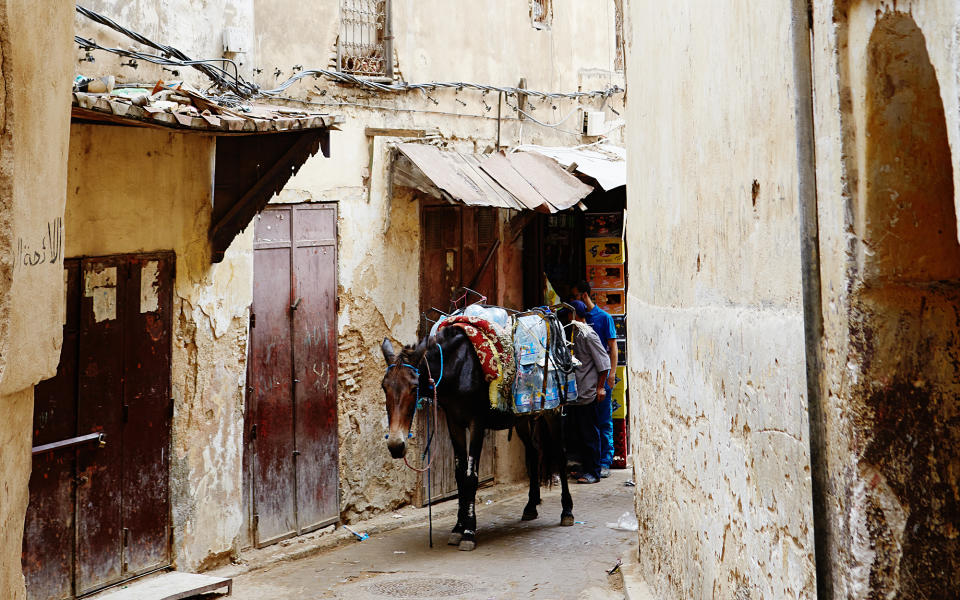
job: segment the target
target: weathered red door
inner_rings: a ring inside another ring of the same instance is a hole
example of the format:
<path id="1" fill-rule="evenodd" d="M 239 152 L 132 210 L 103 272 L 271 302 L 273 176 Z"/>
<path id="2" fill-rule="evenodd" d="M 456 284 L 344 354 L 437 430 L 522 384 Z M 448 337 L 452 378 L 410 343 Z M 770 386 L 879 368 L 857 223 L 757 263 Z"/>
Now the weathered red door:
<path id="1" fill-rule="evenodd" d="M 430 205 L 422 207 L 422 244 L 420 305 L 423 312 L 435 308 L 449 312 L 453 293 L 460 287 L 470 287 L 491 299 L 497 298 L 495 258 L 498 235 L 497 215 L 494 209 L 465 207 L 450 205 Z M 450 497 L 457 493 L 453 454 L 442 409 L 440 409 L 431 450 L 434 456 L 431 465 L 431 488 L 433 501 Z M 487 432 L 479 470 L 481 482 L 492 479 L 494 467 L 494 432 Z M 426 477 L 421 475 L 420 490 L 414 499 L 419 505 L 425 504 L 427 498 Z M 416 431 L 427 432 L 427 411 L 418 411 Z M 421 435 L 419 442 L 425 443 L 427 435 Z M 472 295 L 468 300 L 473 303 L 479 299 Z"/>
<path id="2" fill-rule="evenodd" d="M 338 458 L 336 375 L 337 371 L 336 286 L 336 210 L 333 205 L 310 204 L 269 206 L 255 221 L 254 295 L 251 319 L 247 409 L 247 461 L 250 474 L 253 541 L 258 547 L 330 524 L 338 519 Z"/>
<path id="3" fill-rule="evenodd" d="M 67 298 L 63 348 L 57 376 L 36 386 L 34 448 L 53 443 L 53 447 L 35 456 L 23 551 L 23 565 L 30 600 L 71 598 L 169 564 L 169 457 L 171 405 L 170 393 L 173 257 L 170 253 L 105 257 L 65 261 Z M 103 446 L 90 435 L 103 434 Z"/>

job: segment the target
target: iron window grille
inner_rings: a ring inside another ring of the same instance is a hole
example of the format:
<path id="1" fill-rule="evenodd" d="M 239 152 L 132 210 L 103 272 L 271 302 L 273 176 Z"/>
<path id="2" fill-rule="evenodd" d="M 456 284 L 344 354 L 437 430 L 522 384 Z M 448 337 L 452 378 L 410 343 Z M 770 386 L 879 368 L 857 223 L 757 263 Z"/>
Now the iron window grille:
<path id="1" fill-rule="evenodd" d="M 390 0 L 340 0 L 340 30 L 337 46 L 337 67 L 340 72 L 367 78 L 392 80 L 393 74 L 392 54 L 393 55 Z"/>
<path id="2" fill-rule="evenodd" d="M 530 0 L 530 15 L 533 26 L 538 29 L 549 29 L 552 16 L 552 4 L 551 0 Z"/>

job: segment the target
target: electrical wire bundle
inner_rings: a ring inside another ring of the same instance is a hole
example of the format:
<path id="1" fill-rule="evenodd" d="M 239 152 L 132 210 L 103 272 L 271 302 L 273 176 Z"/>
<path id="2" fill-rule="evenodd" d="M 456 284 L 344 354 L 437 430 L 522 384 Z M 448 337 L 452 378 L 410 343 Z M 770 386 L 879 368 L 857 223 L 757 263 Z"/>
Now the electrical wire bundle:
<path id="1" fill-rule="evenodd" d="M 208 94 L 215 88 L 239 99 L 248 100 L 259 97 L 278 96 L 298 81 L 308 77 L 324 77 L 335 82 L 353 85 L 363 89 L 388 93 L 398 93 L 416 91 L 424 93 L 440 89 L 472 89 L 487 93 L 492 92 L 543 99 L 609 98 L 625 91 L 617 85 L 603 90 L 564 93 L 539 91 L 509 86 L 496 86 L 467 82 L 439 82 L 417 83 L 399 82 L 383 83 L 340 72 L 323 69 L 303 70 L 272 89 L 265 89 L 243 78 L 236 63 L 227 58 L 193 60 L 177 48 L 156 42 L 137 32 L 133 31 L 102 15 L 78 5 L 76 9 L 78 13 L 127 37 L 142 45 L 158 50 L 159 54 L 101 46 L 96 41 L 75 35 L 75 42 L 85 51 L 96 50 L 105 51 L 124 57 L 165 66 L 191 67 L 201 72 L 213 82 Z"/>

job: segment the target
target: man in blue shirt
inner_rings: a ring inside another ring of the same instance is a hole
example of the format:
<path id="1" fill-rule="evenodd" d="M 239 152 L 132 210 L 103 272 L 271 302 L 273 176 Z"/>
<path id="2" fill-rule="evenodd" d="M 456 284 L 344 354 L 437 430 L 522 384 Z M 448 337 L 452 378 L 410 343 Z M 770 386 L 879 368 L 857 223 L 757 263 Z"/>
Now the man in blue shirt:
<path id="1" fill-rule="evenodd" d="M 591 288 L 588 282 L 581 280 L 570 288 L 573 299 L 582 301 L 587 306 L 586 322 L 594 329 L 608 353 L 611 367 L 608 372 L 604 399 L 598 399 L 597 406 L 599 418 L 598 427 L 600 431 L 601 450 L 600 455 L 601 477 L 609 477 L 609 469 L 612 464 L 614 455 L 612 413 L 612 390 L 615 385 L 616 369 L 618 354 L 615 326 L 610 314 L 596 306 L 591 297 Z"/>

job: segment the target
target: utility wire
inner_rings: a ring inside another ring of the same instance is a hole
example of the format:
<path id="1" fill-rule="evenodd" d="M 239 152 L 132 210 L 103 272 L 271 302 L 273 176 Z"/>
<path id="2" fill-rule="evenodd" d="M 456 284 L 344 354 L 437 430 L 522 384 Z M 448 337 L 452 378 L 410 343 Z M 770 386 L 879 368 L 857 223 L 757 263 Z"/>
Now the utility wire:
<path id="1" fill-rule="evenodd" d="M 616 85 L 604 90 L 565 93 L 547 92 L 507 86 L 496 86 L 467 82 L 439 82 L 417 83 L 400 82 L 382 83 L 340 72 L 323 69 L 314 69 L 302 71 L 272 89 L 264 89 L 242 77 L 235 62 L 225 58 L 194 60 L 176 48 L 156 42 L 137 32 L 131 30 L 102 15 L 78 5 L 76 9 L 78 13 L 143 45 L 161 51 L 160 55 L 137 51 L 106 47 L 80 36 L 75 36 L 75 42 L 84 50 L 99 50 L 160 65 L 190 67 L 198 70 L 213 82 L 213 86 L 246 100 L 258 97 L 273 97 L 278 96 L 299 80 L 309 77 L 323 77 L 336 82 L 354 85 L 362 89 L 388 93 L 419 91 L 423 93 L 440 89 L 471 89 L 487 93 L 492 92 L 546 99 L 608 98 L 626 91 Z"/>

